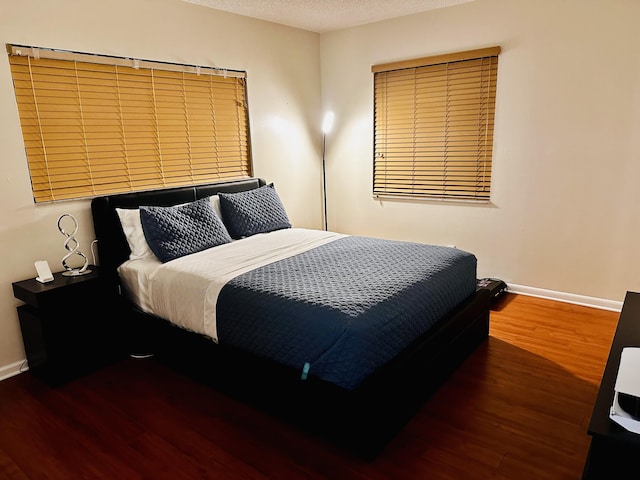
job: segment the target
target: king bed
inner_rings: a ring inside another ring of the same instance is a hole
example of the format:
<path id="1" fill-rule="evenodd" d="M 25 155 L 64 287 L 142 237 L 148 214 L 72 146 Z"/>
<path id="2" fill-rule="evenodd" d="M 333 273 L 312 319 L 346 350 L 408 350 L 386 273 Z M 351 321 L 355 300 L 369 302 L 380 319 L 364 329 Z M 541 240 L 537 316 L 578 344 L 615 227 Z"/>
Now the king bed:
<path id="1" fill-rule="evenodd" d="M 373 458 L 422 404 L 489 334 L 489 291 L 476 289 L 476 257 L 455 248 L 387 240 L 292 227 L 275 188 L 256 178 L 202 185 L 95 197 L 91 205 L 101 267 L 121 285 L 123 313 L 127 320 L 128 347 L 132 353 L 148 353 L 220 389 L 326 437 L 367 458 Z"/>

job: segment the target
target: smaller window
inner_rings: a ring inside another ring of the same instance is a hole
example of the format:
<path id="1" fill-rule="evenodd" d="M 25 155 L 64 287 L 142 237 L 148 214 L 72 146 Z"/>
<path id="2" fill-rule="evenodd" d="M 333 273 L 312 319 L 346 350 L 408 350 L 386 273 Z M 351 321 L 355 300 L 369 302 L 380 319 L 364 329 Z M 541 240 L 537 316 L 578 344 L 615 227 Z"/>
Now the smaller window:
<path id="1" fill-rule="evenodd" d="M 374 159 L 373 192 L 375 196 L 438 198 L 489 202 L 490 192 L 498 56 L 501 47 L 483 49 L 374 66 Z"/>

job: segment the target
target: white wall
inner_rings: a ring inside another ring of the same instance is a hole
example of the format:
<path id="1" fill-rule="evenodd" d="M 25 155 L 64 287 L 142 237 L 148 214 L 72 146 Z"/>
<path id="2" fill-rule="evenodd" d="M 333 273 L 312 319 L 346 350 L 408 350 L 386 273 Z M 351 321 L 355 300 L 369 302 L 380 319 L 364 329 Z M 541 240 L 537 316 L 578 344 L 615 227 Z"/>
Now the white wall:
<path id="1" fill-rule="evenodd" d="M 640 17 L 640 3 L 636 0 L 477 0 L 471 3 L 322 35 L 321 44 L 322 106 L 336 113 L 334 132 L 327 140 L 329 229 L 345 232 L 458 246 L 477 255 L 480 276 L 495 276 L 514 284 L 622 302 L 627 290 L 640 291 L 640 41 L 637 22 Z M 491 206 L 433 202 L 380 201 L 372 198 L 372 64 L 490 46 L 500 44 Z"/>
<path id="2" fill-rule="evenodd" d="M 320 134 L 318 125 L 320 113 L 319 35 L 217 11 L 176 0 L 23 0 L 3 3 L 0 18 L 0 39 L 2 44 L 11 43 L 173 62 L 216 66 L 247 71 L 250 122 L 255 174 L 275 183 L 294 225 L 315 228 L 321 225 Z M 35 276 L 33 261 L 46 258 L 54 271 L 62 271 L 63 239 L 56 226 L 58 216 L 64 212 L 74 213 L 81 225 L 78 238 L 86 255 L 94 236 L 88 200 L 34 206 L 23 143 L 7 57 L 0 55 L 0 219 L 0 251 L 3 257 L 0 272 L 0 376 L 25 357 L 15 307 L 21 303 L 13 298 L 11 282 Z"/>

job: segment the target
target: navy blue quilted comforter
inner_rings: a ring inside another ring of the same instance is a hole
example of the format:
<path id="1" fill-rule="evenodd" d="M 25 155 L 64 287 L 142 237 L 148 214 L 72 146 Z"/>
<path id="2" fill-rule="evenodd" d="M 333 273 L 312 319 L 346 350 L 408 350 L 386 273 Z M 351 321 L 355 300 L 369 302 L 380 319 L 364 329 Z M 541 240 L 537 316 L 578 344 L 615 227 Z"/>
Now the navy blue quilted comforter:
<path id="1" fill-rule="evenodd" d="M 476 288 L 476 257 L 464 251 L 445 247 L 353 236 L 349 236 L 238 276 L 225 286 L 218 297 L 217 312 L 218 332 L 221 343 L 229 344 L 299 369 L 302 377 L 313 375 L 349 390 L 355 389 L 369 375 L 392 358 L 473 293 Z"/>

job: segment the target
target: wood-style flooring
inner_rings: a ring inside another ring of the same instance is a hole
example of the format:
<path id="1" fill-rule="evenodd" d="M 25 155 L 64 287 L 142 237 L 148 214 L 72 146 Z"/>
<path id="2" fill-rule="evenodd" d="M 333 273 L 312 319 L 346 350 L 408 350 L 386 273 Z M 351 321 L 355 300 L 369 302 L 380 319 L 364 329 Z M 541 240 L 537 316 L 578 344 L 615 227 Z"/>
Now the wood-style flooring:
<path id="1" fill-rule="evenodd" d="M 518 295 L 508 294 L 491 314 L 490 336 L 372 462 L 366 462 L 279 419 L 252 408 L 155 361 L 128 359 L 52 390 L 27 373 L 0 382 L 0 479 L 103 479 L 114 480 L 155 479 L 245 479 L 449 479 L 547 480 L 580 479 L 589 444 L 586 429 L 617 322 L 617 313 Z"/>

